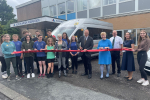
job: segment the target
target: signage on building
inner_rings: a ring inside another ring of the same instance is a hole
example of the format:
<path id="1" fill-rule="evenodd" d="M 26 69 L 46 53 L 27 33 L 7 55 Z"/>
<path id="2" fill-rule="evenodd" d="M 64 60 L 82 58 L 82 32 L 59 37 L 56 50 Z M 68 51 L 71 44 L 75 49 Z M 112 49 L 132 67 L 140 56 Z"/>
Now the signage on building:
<path id="1" fill-rule="evenodd" d="M 41 21 L 40 18 L 38 19 L 34 19 L 26 21 L 15 23 L 14 22 L 13 27 L 25 25 L 30 24 L 37 23 Z"/>

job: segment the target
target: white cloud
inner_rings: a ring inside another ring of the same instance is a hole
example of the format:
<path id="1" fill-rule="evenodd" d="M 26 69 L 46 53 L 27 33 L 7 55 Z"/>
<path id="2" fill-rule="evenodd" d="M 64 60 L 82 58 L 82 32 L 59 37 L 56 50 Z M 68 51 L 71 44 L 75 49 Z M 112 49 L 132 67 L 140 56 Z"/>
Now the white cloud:
<path id="1" fill-rule="evenodd" d="M 13 7 L 13 12 L 16 16 L 17 19 L 17 15 L 16 6 L 22 4 L 26 2 L 30 1 L 32 0 L 6 0 L 8 5 L 9 5 Z"/>

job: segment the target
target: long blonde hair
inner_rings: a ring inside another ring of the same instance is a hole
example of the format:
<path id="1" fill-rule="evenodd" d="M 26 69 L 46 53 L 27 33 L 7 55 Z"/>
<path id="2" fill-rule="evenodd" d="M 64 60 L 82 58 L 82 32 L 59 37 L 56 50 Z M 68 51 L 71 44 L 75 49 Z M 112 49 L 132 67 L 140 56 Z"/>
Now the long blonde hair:
<path id="1" fill-rule="evenodd" d="M 54 46 L 54 42 L 52 38 L 48 38 L 47 41 L 47 45 L 50 46 L 50 45 Z M 52 41 L 52 44 L 49 44 L 49 41 Z"/>
<path id="2" fill-rule="evenodd" d="M 9 36 L 10 38 L 12 37 L 8 34 L 4 34 L 4 41 L 7 41 L 5 40 L 6 36 Z"/>
<path id="3" fill-rule="evenodd" d="M 148 37 L 147 32 L 145 30 L 141 30 L 140 33 L 143 32 L 145 32 L 146 34 L 146 36 L 145 37 L 149 39 L 149 35 Z M 138 41 L 138 46 L 140 44 L 142 39 L 141 36 L 139 36 Z"/>

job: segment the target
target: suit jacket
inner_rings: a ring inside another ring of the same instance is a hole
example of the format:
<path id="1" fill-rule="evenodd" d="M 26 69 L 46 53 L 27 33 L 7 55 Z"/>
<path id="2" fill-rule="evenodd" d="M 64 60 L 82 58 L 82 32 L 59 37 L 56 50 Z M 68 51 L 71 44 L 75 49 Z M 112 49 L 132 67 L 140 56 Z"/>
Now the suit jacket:
<path id="1" fill-rule="evenodd" d="M 84 49 L 91 50 L 93 47 L 93 38 L 89 36 L 88 35 L 88 40 L 87 38 L 86 42 L 84 46 L 85 38 L 85 36 L 81 36 L 83 37 L 80 37 L 78 43 L 80 44 L 81 42 L 81 47 L 82 47 L 84 51 Z M 91 58 L 91 53 L 89 52 L 85 52 L 85 55 L 86 56 L 89 58 L 90 56 Z M 84 52 L 80 52 L 79 55 L 80 56 L 82 56 L 84 53 Z"/>

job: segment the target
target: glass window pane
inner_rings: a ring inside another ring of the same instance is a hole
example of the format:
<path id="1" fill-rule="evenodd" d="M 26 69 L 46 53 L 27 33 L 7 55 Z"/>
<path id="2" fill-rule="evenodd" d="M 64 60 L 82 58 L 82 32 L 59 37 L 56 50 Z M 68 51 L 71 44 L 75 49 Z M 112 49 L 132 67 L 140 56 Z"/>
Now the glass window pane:
<path id="1" fill-rule="evenodd" d="M 116 3 L 116 0 L 103 0 L 103 5 L 107 5 L 111 4 Z"/>
<path id="2" fill-rule="evenodd" d="M 49 12 L 49 7 L 45 7 L 47 8 L 42 8 L 42 16 L 50 16 L 50 12 L 49 14 L 50 10 Z"/>
<path id="3" fill-rule="evenodd" d="M 75 10 L 74 0 L 70 0 L 68 1 L 67 2 L 67 13 L 71 13 L 76 11 Z"/>
<path id="4" fill-rule="evenodd" d="M 53 16 L 51 17 L 56 16 L 56 4 L 55 6 L 51 6 L 50 9 L 50 16 Z"/>
<path id="5" fill-rule="evenodd" d="M 119 0 L 120 2 L 124 1 L 128 1 L 126 0 Z"/>
<path id="6" fill-rule="evenodd" d="M 65 3 L 60 3 L 62 4 L 58 4 L 58 14 L 61 15 L 61 14 L 65 14 Z"/>
<path id="7" fill-rule="evenodd" d="M 132 29 L 130 30 L 124 30 L 124 37 L 126 33 L 127 32 L 131 33 L 131 35 L 132 41 L 133 39 L 136 46 L 136 29 Z"/>
<path id="8" fill-rule="evenodd" d="M 77 3 L 78 11 L 86 10 L 87 8 L 87 0 L 77 0 Z"/>
<path id="9" fill-rule="evenodd" d="M 90 9 L 93 8 L 100 7 L 101 3 L 101 0 L 89 0 L 89 5 Z"/>

